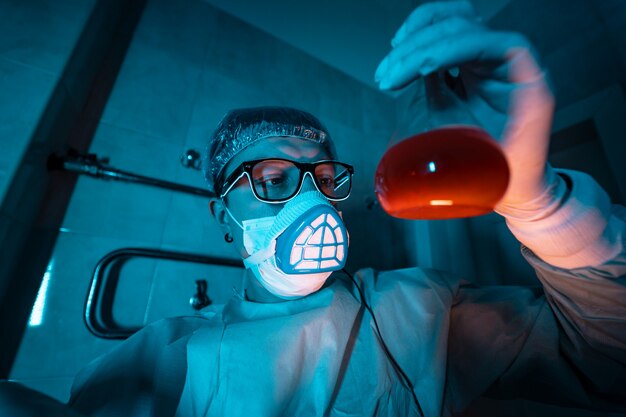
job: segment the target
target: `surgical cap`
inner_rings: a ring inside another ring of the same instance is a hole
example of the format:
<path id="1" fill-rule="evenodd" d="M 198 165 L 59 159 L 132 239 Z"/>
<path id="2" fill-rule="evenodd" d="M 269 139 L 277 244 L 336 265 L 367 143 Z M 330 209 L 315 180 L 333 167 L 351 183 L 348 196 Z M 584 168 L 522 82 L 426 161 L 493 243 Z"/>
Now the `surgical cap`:
<path id="1" fill-rule="evenodd" d="M 296 137 L 312 141 L 321 144 L 331 157 L 335 158 L 335 149 L 328 131 L 315 116 L 301 110 L 285 107 L 267 107 L 246 108 L 231 110 L 225 115 L 210 138 L 204 162 L 204 174 L 210 191 L 215 193 L 218 182 L 222 180 L 223 171 L 227 163 L 236 155 L 244 149 L 262 139 L 270 137 Z"/>

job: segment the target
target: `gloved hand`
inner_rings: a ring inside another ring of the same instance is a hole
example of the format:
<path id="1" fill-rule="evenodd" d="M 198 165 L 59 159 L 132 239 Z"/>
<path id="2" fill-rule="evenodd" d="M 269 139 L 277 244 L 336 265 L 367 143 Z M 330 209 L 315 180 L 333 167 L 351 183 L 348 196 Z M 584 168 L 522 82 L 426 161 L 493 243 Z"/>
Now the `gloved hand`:
<path id="1" fill-rule="evenodd" d="M 375 77 L 381 89 L 400 89 L 415 80 L 438 71 L 458 67 L 458 81 L 462 82 L 467 110 L 500 144 L 508 161 L 510 170 L 510 183 L 505 195 L 496 208 L 499 213 L 519 218 L 537 216 L 537 210 L 547 205 L 558 207 L 556 200 L 563 197 L 565 187 L 562 179 L 553 173 L 547 164 L 547 157 L 554 100 L 543 74 L 533 55 L 531 45 L 521 34 L 493 31 L 484 26 L 468 1 L 426 3 L 415 10 L 398 30 L 392 41 L 392 49 L 378 67 Z"/>

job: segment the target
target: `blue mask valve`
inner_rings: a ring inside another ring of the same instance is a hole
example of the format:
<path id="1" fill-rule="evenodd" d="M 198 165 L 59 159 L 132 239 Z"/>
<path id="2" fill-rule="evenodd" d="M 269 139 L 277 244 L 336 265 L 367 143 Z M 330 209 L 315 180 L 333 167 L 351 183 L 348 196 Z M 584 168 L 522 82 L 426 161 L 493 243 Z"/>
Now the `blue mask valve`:
<path id="1" fill-rule="evenodd" d="M 277 266 L 286 274 L 307 274 L 333 271 L 342 269 L 345 265 L 348 247 L 347 231 L 343 222 L 337 211 L 326 205 L 317 205 L 298 217 L 276 240 L 276 258 Z"/>

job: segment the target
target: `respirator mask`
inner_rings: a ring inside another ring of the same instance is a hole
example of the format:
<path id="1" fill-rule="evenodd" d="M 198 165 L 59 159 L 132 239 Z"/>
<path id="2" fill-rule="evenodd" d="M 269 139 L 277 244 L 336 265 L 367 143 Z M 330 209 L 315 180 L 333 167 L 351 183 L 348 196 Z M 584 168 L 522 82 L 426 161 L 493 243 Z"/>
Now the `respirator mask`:
<path id="1" fill-rule="evenodd" d="M 226 207 L 227 214 L 243 229 L 243 244 L 250 256 L 243 260 L 246 268 L 250 269 L 261 285 L 274 295 L 284 299 L 293 299 L 303 297 L 320 289 L 332 272 L 343 268 L 347 257 L 348 243 L 348 234 L 340 214 L 320 191 L 309 191 L 298 195 L 287 203 L 276 216 L 245 220 L 240 224 Z"/>

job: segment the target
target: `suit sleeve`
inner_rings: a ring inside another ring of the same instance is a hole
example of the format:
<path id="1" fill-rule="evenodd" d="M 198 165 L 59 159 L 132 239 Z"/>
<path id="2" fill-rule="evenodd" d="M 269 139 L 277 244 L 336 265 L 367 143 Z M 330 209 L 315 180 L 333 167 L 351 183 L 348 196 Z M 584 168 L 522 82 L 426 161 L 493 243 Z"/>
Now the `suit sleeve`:
<path id="1" fill-rule="evenodd" d="M 76 376 L 72 388 L 69 406 L 74 410 L 86 416 L 145 416 L 174 415 L 184 385 L 186 370 L 186 341 L 194 331 L 206 321 L 199 317 L 179 317 L 158 321 L 146 327 L 116 347 L 111 351 L 93 361 Z"/>
<path id="2" fill-rule="evenodd" d="M 557 210 L 533 223 L 507 219 L 507 223 L 516 237 L 522 242 L 522 254 L 535 270 L 543 288 L 497 287 L 477 288 L 463 285 L 457 293 L 451 313 L 446 391 L 446 402 L 449 409 L 459 411 L 481 395 L 497 399 L 526 399 L 560 406 L 626 412 L 626 256 L 624 240 L 626 233 L 626 209 L 622 206 L 609 204 L 605 192 L 589 177 L 575 172 L 567 172 L 572 187 L 568 198 Z"/>

